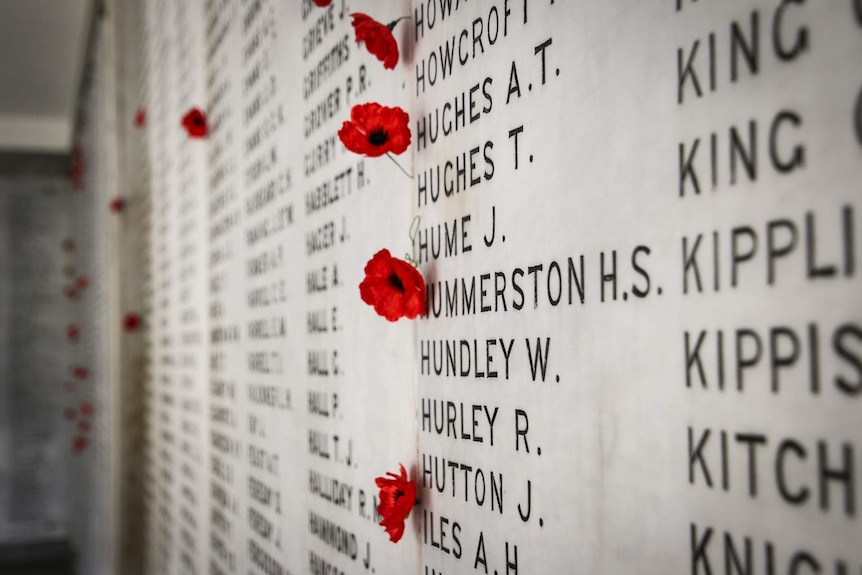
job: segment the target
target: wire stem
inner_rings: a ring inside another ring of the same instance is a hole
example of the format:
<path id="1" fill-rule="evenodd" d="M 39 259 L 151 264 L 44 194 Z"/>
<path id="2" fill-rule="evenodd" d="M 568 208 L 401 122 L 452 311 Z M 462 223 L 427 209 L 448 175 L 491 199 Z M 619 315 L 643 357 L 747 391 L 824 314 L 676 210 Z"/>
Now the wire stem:
<path id="1" fill-rule="evenodd" d="M 391 153 L 386 153 L 387 157 L 408 177 L 412 179 L 414 176 L 406 171 L 395 159 L 392 155 Z"/>
<path id="2" fill-rule="evenodd" d="M 402 20 L 408 20 L 412 19 L 409 15 L 407 16 L 402 16 L 391 22 L 387 25 L 387 27 L 390 31 L 390 32 L 394 30 L 395 26 Z"/>
<path id="3" fill-rule="evenodd" d="M 411 250 L 412 254 L 407 254 L 406 260 L 418 269 L 419 263 L 416 257 L 416 239 L 421 219 L 418 215 L 413 218 L 409 231 L 409 236 L 411 244 Z"/>

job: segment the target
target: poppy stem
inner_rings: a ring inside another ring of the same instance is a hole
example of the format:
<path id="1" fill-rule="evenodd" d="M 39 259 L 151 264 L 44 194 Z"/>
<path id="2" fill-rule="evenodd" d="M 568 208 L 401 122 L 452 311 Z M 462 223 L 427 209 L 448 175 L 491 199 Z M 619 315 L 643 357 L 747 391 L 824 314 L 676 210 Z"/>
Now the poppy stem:
<path id="1" fill-rule="evenodd" d="M 407 16 L 403 16 L 396 19 L 391 22 L 386 26 L 390 31 L 390 32 L 394 30 L 395 26 L 402 20 L 410 20 L 411 18 L 409 15 Z"/>
<path id="2" fill-rule="evenodd" d="M 419 261 L 416 257 L 416 238 L 421 220 L 420 216 L 416 215 L 411 223 L 409 235 L 411 242 L 411 249 L 414 261 Z"/>
<path id="3" fill-rule="evenodd" d="M 412 179 L 414 176 L 406 171 L 395 159 L 392 155 L 391 153 L 387 152 L 387 156 L 405 175 Z"/>
<path id="4" fill-rule="evenodd" d="M 411 241 L 411 250 L 412 254 L 405 254 L 405 260 L 415 267 L 418 268 L 419 263 L 416 257 L 416 237 L 421 219 L 418 215 L 413 218 L 409 231 L 409 237 Z"/>

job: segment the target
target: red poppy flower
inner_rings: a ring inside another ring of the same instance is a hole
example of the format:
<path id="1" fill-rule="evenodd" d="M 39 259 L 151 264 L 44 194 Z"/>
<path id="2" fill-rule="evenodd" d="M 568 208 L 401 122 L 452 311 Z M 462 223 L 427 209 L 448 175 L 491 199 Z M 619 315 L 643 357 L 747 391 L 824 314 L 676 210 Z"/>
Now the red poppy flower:
<path id="1" fill-rule="evenodd" d="M 111 211 L 114 213 L 122 212 L 125 206 L 125 202 L 123 198 L 119 196 L 115 196 L 110 202 L 109 206 Z"/>
<path id="2" fill-rule="evenodd" d="M 83 432 L 88 432 L 90 428 L 90 422 L 86 420 L 81 420 L 78 425 L 78 429 Z"/>
<path id="3" fill-rule="evenodd" d="M 384 527 L 393 543 L 400 540 L 404 532 L 405 527 L 404 522 L 414 506 L 416 501 L 416 487 L 414 482 L 408 479 L 404 467 L 400 464 L 400 476 L 387 471 L 387 477 L 379 477 L 375 479 L 376 485 L 380 488 L 379 497 L 380 502 L 377 509 L 382 518 L 380 525 Z"/>
<path id="4" fill-rule="evenodd" d="M 142 107 L 139 107 L 136 112 L 134 119 L 134 125 L 139 128 L 145 126 L 146 122 L 146 109 Z"/>
<path id="5" fill-rule="evenodd" d="M 84 276 L 79 276 L 76 280 L 76 284 L 75 284 L 77 288 L 82 290 L 87 288 L 89 286 L 89 282 L 87 278 Z"/>
<path id="6" fill-rule="evenodd" d="M 71 408 L 66 408 L 64 411 L 64 416 L 67 420 L 71 421 L 77 418 L 77 412 L 75 409 Z"/>
<path id="7" fill-rule="evenodd" d="M 402 317 L 413 319 L 418 315 L 424 315 L 426 304 L 426 292 L 424 279 L 420 272 L 406 261 L 391 257 L 389 250 L 383 249 L 376 253 L 365 267 L 365 277 L 359 287 L 362 300 L 373 307 L 377 313 L 390 321 L 396 321 Z"/>
<path id="8" fill-rule="evenodd" d="M 319 7 L 325 7 L 331 4 L 332 0 L 313 0 L 315 5 Z"/>
<path id="9" fill-rule="evenodd" d="M 76 343 L 79 339 L 80 334 L 78 326 L 75 324 L 68 325 L 66 330 L 67 338 L 71 341 Z"/>
<path id="10" fill-rule="evenodd" d="M 83 189 L 84 162 L 84 156 L 83 149 L 80 144 L 74 144 L 71 155 L 72 163 L 68 174 L 73 186 L 77 190 Z"/>
<path id="11" fill-rule="evenodd" d="M 411 138 L 408 114 L 399 107 L 389 108 L 376 103 L 369 103 L 354 106 L 351 111 L 351 121 L 345 121 L 338 133 L 340 139 L 347 149 L 355 153 L 373 157 L 378 157 L 387 153 L 401 154 L 408 148 Z"/>
<path id="12" fill-rule="evenodd" d="M 83 451 L 88 447 L 88 442 L 86 438 L 82 436 L 76 436 L 73 441 L 73 449 L 77 454 Z"/>
<path id="13" fill-rule="evenodd" d="M 63 386 L 65 391 L 69 393 L 73 393 L 76 389 L 76 385 L 75 383 L 70 381 L 66 381 Z"/>
<path id="14" fill-rule="evenodd" d="M 186 131 L 190 138 L 203 138 L 207 136 L 208 132 L 208 126 L 205 114 L 199 108 L 192 108 L 182 117 L 182 125 Z"/>
<path id="15" fill-rule="evenodd" d="M 363 13 L 352 13 L 351 17 L 355 33 L 355 39 L 358 44 L 364 42 L 367 50 L 383 63 L 385 69 L 394 69 L 398 62 L 399 56 L 398 45 L 391 31 L 399 20 L 394 21 L 387 26 L 380 23 Z"/>
<path id="16" fill-rule="evenodd" d="M 70 252 L 75 250 L 75 244 L 74 240 L 70 238 L 65 238 L 62 244 L 63 251 Z"/>
<path id="17" fill-rule="evenodd" d="M 83 171 L 78 165 L 69 170 L 69 178 L 75 190 L 82 190 L 84 186 L 83 179 Z"/>
<path id="18" fill-rule="evenodd" d="M 83 380 L 87 379 L 89 375 L 89 370 L 83 367 L 76 367 L 72 368 L 69 368 L 74 377 L 78 379 Z"/>
<path id="19" fill-rule="evenodd" d="M 86 401 L 80 403 L 79 409 L 82 415 L 87 416 L 92 415 L 93 407 L 91 403 Z"/>
<path id="20" fill-rule="evenodd" d="M 139 315 L 135 313 L 130 312 L 125 315 L 123 323 L 124 328 L 126 332 L 136 332 L 140 327 L 141 323 L 141 319 Z"/>

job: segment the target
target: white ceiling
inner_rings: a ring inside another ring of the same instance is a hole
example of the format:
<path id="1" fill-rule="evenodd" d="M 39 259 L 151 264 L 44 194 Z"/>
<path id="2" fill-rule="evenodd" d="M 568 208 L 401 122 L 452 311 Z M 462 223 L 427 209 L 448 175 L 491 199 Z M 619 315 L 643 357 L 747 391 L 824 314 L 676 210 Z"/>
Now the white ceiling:
<path id="1" fill-rule="evenodd" d="M 70 148 L 76 101 L 85 51 L 92 0 L 0 0 L 0 151 L 68 152 Z"/>

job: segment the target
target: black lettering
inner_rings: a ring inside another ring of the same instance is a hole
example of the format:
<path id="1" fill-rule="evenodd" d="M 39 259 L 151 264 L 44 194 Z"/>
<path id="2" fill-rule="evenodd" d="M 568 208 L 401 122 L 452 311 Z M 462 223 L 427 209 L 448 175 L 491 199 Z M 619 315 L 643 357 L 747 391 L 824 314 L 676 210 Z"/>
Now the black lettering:
<path id="1" fill-rule="evenodd" d="M 699 40 L 695 40 L 686 61 L 684 57 L 684 52 L 682 48 L 677 49 L 678 73 L 678 104 L 683 104 L 684 91 L 686 80 L 690 78 L 697 97 L 701 97 L 702 93 L 697 75 L 692 65 L 699 46 Z"/>
<path id="2" fill-rule="evenodd" d="M 791 492 L 787 485 L 785 459 L 788 453 L 793 453 L 797 459 L 804 460 L 807 458 L 807 453 L 803 446 L 791 439 L 785 439 L 780 444 L 777 451 L 775 462 L 775 469 L 777 486 L 779 493 L 784 500 L 794 505 L 802 505 L 807 501 L 810 495 L 810 490 L 806 487 L 801 487 L 795 492 Z"/>
<path id="3" fill-rule="evenodd" d="M 775 281 L 776 271 L 775 273 L 776 260 L 789 254 L 796 248 L 798 236 L 796 226 L 792 221 L 784 219 L 769 221 L 767 228 L 767 285 L 773 285 Z M 777 245 L 776 236 L 776 232 L 781 229 L 785 230 L 787 239 L 782 245 Z"/>
<path id="4" fill-rule="evenodd" d="M 802 122 L 801 118 L 796 112 L 785 110 L 781 110 L 773 120 L 770 127 L 769 146 L 770 159 L 776 170 L 780 173 L 789 173 L 805 165 L 805 148 L 800 144 L 796 144 L 793 148 L 790 159 L 782 159 L 779 154 L 778 145 L 779 128 L 785 123 L 789 123 L 796 127 L 801 126 Z"/>
<path id="5" fill-rule="evenodd" d="M 818 470 L 820 507 L 827 512 L 830 507 L 830 499 L 828 486 L 829 482 L 835 482 L 844 485 L 844 510 L 847 516 L 851 517 L 855 515 L 854 451 L 851 445 L 847 443 L 841 444 L 842 464 L 841 468 L 829 468 L 827 444 L 823 441 L 818 441 Z"/>
<path id="6" fill-rule="evenodd" d="M 701 572 L 701 565 L 703 566 L 703 570 L 706 575 L 712 575 L 712 571 L 708 554 L 708 547 L 714 530 L 710 526 L 704 531 L 701 537 L 698 537 L 697 527 L 694 523 L 690 523 L 690 530 L 691 554 L 692 559 L 691 570 L 692 575 L 696 575 Z"/>
<path id="7" fill-rule="evenodd" d="M 703 450 L 711 435 L 711 430 L 707 429 L 703 431 L 695 448 L 694 440 L 694 436 L 692 428 L 688 426 L 688 447 L 689 469 L 689 483 L 695 484 L 695 464 L 699 462 L 701 471 L 708 487 L 712 487 L 711 475 L 703 455 Z"/>
<path id="8" fill-rule="evenodd" d="M 748 452 L 749 494 L 754 498 L 757 494 L 757 488 L 758 484 L 757 477 L 757 468 L 756 449 L 757 445 L 766 445 L 766 436 L 758 434 L 745 434 L 737 433 L 735 436 L 736 441 L 747 444 Z"/>
<path id="9" fill-rule="evenodd" d="M 696 137 L 687 155 L 684 142 L 679 144 L 679 194 L 682 198 L 685 194 L 686 180 L 690 180 L 693 186 L 695 195 L 700 195 L 700 187 L 698 178 L 693 163 L 700 143 L 700 139 Z"/>
<path id="10" fill-rule="evenodd" d="M 856 376 L 854 381 L 849 380 L 840 374 L 835 377 L 835 385 L 849 396 L 856 396 L 862 393 L 862 358 L 860 358 L 860 350 L 858 344 L 862 343 L 862 330 L 857 325 L 851 324 L 844 324 L 837 329 L 834 334 L 832 343 L 836 354 L 848 364 L 852 367 Z M 844 341 L 849 338 L 854 338 L 857 344 L 857 348 L 855 352 L 847 347 L 849 342 Z"/>
<path id="11" fill-rule="evenodd" d="M 696 364 L 700 381 L 703 388 L 707 388 L 707 383 L 700 356 L 700 349 L 706 335 L 706 331 L 701 331 L 693 350 L 690 346 L 690 335 L 687 330 L 684 335 L 685 343 L 685 351 L 684 355 L 685 359 L 686 375 L 686 387 L 690 388 L 692 383 L 691 371 L 692 366 Z"/>
<path id="12" fill-rule="evenodd" d="M 688 279 L 689 269 L 692 268 L 697 287 L 698 292 L 702 292 L 701 280 L 696 258 L 697 251 L 699 247 L 702 238 L 702 234 L 698 234 L 690 253 L 687 251 L 688 243 L 688 238 L 684 237 L 682 239 L 683 273 L 683 293 L 688 294 Z"/>
<path id="13" fill-rule="evenodd" d="M 780 59 L 784 61 L 790 61 L 796 58 L 808 48 L 808 28 L 802 25 L 797 31 L 794 43 L 789 49 L 783 41 L 782 30 L 782 26 L 785 10 L 792 4 L 800 5 L 805 3 L 805 0 L 782 0 L 782 3 L 776 11 L 773 20 L 772 31 L 773 49 Z"/>
<path id="14" fill-rule="evenodd" d="M 757 247 L 757 237 L 755 232 L 750 226 L 741 226 L 732 229 L 731 234 L 731 260 L 732 264 L 731 271 L 731 283 L 732 287 L 736 287 L 738 282 L 738 268 L 739 264 L 752 259 L 756 253 Z M 739 244 L 739 238 L 746 235 L 749 239 L 749 249 L 745 251 L 741 251 Z"/>
<path id="15" fill-rule="evenodd" d="M 736 341 L 736 372 L 737 388 L 740 392 L 744 390 L 744 370 L 754 366 L 759 362 L 762 354 L 762 343 L 760 338 L 757 333 L 750 329 L 743 328 L 737 330 L 735 335 Z M 754 353 L 747 356 L 745 353 L 745 339 L 749 339 L 754 342 Z"/>
<path id="16" fill-rule="evenodd" d="M 759 15 L 757 11 L 752 11 L 750 18 L 750 42 L 746 42 L 743 34 L 737 22 L 733 21 L 731 25 L 730 38 L 731 48 L 731 82 L 735 83 L 738 79 L 738 63 L 739 55 L 741 52 L 748 66 L 749 72 L 753 75 L 757 75 L 759 67 Z"/>

